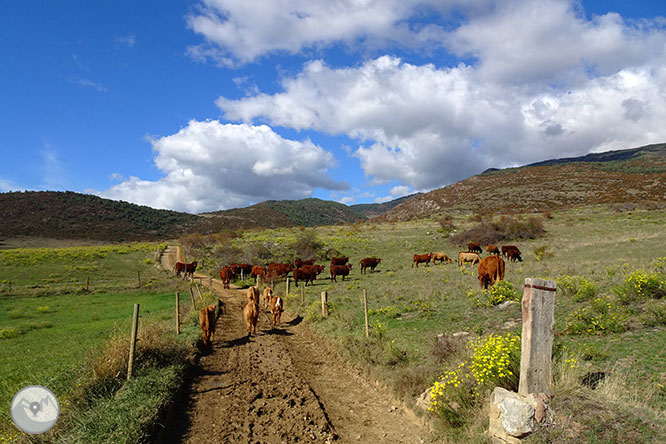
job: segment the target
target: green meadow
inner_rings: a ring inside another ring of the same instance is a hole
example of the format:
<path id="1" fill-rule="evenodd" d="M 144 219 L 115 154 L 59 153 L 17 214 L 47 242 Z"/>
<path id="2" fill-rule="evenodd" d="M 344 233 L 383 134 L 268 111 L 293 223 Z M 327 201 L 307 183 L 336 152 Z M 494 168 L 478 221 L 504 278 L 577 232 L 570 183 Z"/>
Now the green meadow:
<path id="1" fill-rule="evenodd" d="M 100 410 L 112 410 L 103 406 L 111 400 L 125 374 L 129 333 L 134 304 L 140 304 L 139 350 L 160 346 L 163 351 L 174 347 L 173 319 L 175 291 L 187 291 L 186 285 L 154 265 L 155 254 L 162 246 L 155 244 L 125 244 L 105 246 L 44 249 L 21 249 L 0 251 L 0 400 L 7 406 L 15 392 L 27 385 L 39 384 L 50 388 L 58 396 L 61 406 L 61 419 L 52 432 L 37 439 L 49 442 L 133 442 L 145 432 L 145 424 L 136 424 L 136 418 L 100 414 Z M 171 398 L 182 376 L 185 360 L 173 358 L 172 362 L 147 365 L 137 364 L 136 378 L 131 385 L 139 392 L 156 377 L 163 383 L 162 392 L 147 390 L 144 396 L 129 401 L 138 406 L 157 402 L 153 398 L 157 394 L 163 401 Z M 0 414 L 0 442 L 21 442 L 28 438 L 13 428 L 7 409 Z M 197 332 L 195 323 L 188 317 L 180 339 L 182 351 L 163 353 L 179 356 L 191 353 Z M 191 304 L 184 298 L 181 310 L 186 315 Z M 152 405 L 153 416 L 160 412 Z"/>

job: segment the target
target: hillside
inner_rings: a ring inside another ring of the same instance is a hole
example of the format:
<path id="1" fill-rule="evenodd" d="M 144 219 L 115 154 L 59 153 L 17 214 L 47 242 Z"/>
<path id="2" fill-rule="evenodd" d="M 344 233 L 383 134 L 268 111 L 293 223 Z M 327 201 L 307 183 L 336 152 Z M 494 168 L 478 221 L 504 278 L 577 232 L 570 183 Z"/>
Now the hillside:
<path id="1" fill-rule="evenodd" d="M 312 198 L 299 200 L 267 201 L 244 208 L 225 210 L 202 214 L 203 220 L 196 226 L 197 230 L 203 233 L 210 233 L 219 231 L 223 229 L 237 229 L 259 227 L 272 228 L 294 226 L 305 226 L 309 227 L 321 225 L 331 225 L 366 220 L 366 217 L 347 206 L 336 202 Z"/>
<path id="2" fill-rule="evenodd" d="M 559 208 L 568 208 L 580 205 L 601 204 L 626 204 L 646 206 L 662 205 L 666 198 L 666 143 L 638 148 L 589 154 L 581 157 L 550 160 L 522 167 L 497 170 L 493 169 L 445 187 L 414 197 L 372 220 L 389 221 L 415 219 L 440 214 L 448 210 L 458 210 L 474 212 L 538 212 Z"/>
<path id="3" fill-rule="evenodd" d="M 0 193 L 0 205 L 3 222 L 0 226 L 0 237 L 28 236 L 33 237 L 75 239 L 91 239 L 107 241 L 155 240 L 176 237 L 198 220 L 198 216 L 167 210 L 157 210 L 149 207 L 105 199 L 96 196 L 72 192 L 28 191 L 20 192 Z"/>
<path id="4" fill-rule="evenodd" d="M 406 196 L 387 202 L 379 204 L 356 204 L 349 207 L 353 210 L 368 218 L 376 217 L 390 210 L 413 197 L 423 194 L 421 193 L 416 193 L 411 195 Z"/>

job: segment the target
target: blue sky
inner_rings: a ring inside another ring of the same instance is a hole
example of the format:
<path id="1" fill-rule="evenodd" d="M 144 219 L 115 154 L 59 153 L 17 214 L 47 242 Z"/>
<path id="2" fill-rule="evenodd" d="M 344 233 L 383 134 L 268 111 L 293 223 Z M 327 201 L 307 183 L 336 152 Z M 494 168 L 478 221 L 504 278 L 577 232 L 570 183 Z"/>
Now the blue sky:
<path id="1" fill-rule="evenodd" d="M 502 167 L 666 141 L 666 12 L 659 2 L 598 1 L 450 0 L 290 0 L 220 0 L 164 2 L 85 1 L 24 1 L 4 2 L 0 19 L 0 155 L 0 192 L 19 190 L 70 190 L 162 208 L 196 213 L 250 205 L 268 199 L 298 199 L 312 196 L 350 204 L 387 201 L 407 194 L 439 188 L 493 167 Z"/>

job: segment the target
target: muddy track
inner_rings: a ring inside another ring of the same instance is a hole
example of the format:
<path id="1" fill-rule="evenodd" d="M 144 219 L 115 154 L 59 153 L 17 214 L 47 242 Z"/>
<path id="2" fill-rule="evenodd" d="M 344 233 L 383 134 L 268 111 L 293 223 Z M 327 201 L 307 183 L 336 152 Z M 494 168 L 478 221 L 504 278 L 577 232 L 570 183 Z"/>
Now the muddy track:
<path id="1" fill-rule="evenodd" d="M 301 322 L 300 318 L 285 312 L 280 326 L 272 329 L 266 308 L 262 306 L 256 335 L 248 339 L 242 313 L 246 300 L 245 291 L 222 289 L 220 281 L 214 280 L 214 288 L 226 309 L 218 318 L 216 335 L 212 346 L 202 354 L 177 404 L 174 416 L 166 425 L 163 443 L 293 443 L 306 442 L 329 443 L 371 442 L 394 443 L 419 443 L 430 442 L 428 431 L 413 414 L 390 400 L 389 396 L 348 366 Z"/>

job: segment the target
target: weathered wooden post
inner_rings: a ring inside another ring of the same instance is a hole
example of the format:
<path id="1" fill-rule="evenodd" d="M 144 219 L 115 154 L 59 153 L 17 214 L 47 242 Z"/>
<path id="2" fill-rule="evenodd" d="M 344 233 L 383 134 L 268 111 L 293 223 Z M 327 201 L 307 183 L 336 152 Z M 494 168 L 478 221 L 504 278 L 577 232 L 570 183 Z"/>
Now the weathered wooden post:
<path id="1" fill-rule="evenodd" d="M 290 279 L 288 276 L 286 279 L 286 286 L 285 297 L 288 297 L 290 288 Z"/>
<path id="2" fill-rule="evenodd" d="M 322 291 L 321 294 L 321 300 L 322 316 L 327 318 L 328 314 L 327 295 L 327 291 Z"/>
<path id="3" fill-rule="evenodd" d="M 139 287 L 141 285 L 141 281 L 140 270 L 137 270 L 138 283 Z"/>
<path id="4" fill-rule="evenodd" d="M 304 301 L 304 293 L 305 285 L 303 282 L 301 285 L 301 302 L 303 305 Z"/>
<path id="5" fill-rule="evenodd" d="M 89 284 L 90 280 L 89 276 L 87 276 L 86 287 L 86 291 L 89 291 Z"/>
<path id="6" fill-rule="evenodd" d="M 255 286 L 258 288 L 260 288 L 260 278 L 258 274 L 255 279 Z"/>
<path id="7" fill-rule="evenodd" d="M 365 323 L 365 336 L 369 338 L 369 328 L 368 315 L 367 294 L 366 289 L 363 289 L 363 301 L 364 305 Z"/>
<path id="8" fill-rule="evenodd" d="M 523 320 L 521 346 L 521 365 L 519 387 L 518 394 L 525 396 L 531 393 L 543 393 L 550 394 L 552 374 L 551 364 L 552 348 L 554 337 L 553 331 L 556 288 L 556 282 L 550 280 L 526 278 L 522 303 Z"/>
<path id="9" fill-rule="evenodd" d="M 133 371 L 133 367 L 135 355 L 135 348 L 137 336 L 138 326 L 139 308 L 139 304 L 134 304 L 134 309 L 133 313 L 131 331 L 130 344 L 128 365 L 127 376 L 127 380 L 131 379 Z"/>
<path id="10" fill-rule="evenodd" d="M 179 292 L 176 292 L 176 334 L 180 334 L 180 322 L 179 303 Z"/>
<path id="11" fill-rule="evenodd" d="M 194 292 L 192 287 L 190 287 L 190 291 L 192 306 L 195 311 L 196 311 L 196 305 L 195 301 Z"/>

